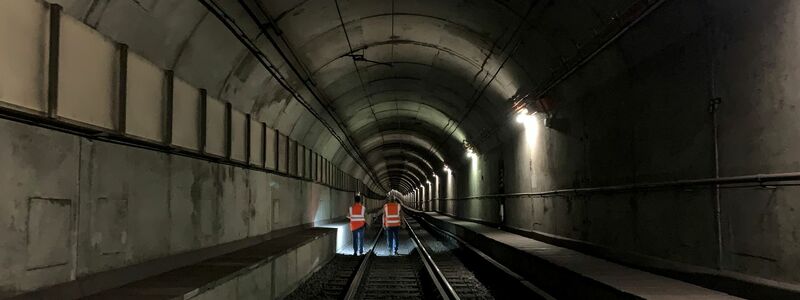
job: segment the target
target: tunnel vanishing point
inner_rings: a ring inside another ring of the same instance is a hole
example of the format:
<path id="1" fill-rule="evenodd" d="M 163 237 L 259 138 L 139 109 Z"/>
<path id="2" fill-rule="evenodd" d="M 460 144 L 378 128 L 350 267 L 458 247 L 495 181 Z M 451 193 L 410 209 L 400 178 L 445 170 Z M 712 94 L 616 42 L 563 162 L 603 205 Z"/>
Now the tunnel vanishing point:
<path id="1" fill-rule="evenodd" d="M 443 244 L 478 281 L 491 276 L 497 285 L 511 284 L 544 299 L 605 298 L 709 298 L 800 299 L 800 18 L 800 1 L 681 0 L 0 0 L 0 299 L 296 299 L 342 259 L 353 259 L 347 213 L 355 195 L 363 197 L 369 220 L 380 220 L 386 196 L 401 199 L 405 218 L 399 257 L 383 257 L 380 225 L 367 226 L 368 255 L 342 264 L 364 265 L 365 273 L 345 273 L 355 298 L 365 298 L 378 264 L 409 261 L 412 281 L 434 280 L 440 289 L 468 298 L 447 276 L 436 245 Z M 432 289 L 414 295 L 425 298 L 448 298 Z M 483 268 L 502 275 L 482 276 Z"/>

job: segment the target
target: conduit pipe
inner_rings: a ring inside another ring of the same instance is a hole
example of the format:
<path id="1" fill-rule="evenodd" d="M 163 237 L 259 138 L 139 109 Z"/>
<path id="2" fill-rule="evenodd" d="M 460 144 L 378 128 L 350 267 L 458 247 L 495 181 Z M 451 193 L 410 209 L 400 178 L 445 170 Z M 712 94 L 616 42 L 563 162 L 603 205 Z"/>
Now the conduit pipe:
<path id="1" fill-rule="evenodd" d="M 602 193 L 614 193 L 647 190 L 653 190 L 683 187 L 727 185 L 755 183 L 763 187 L 769 187 L 764 183 L 772 183 L 790 181 L 800 181 L 800 172 L 786 173 L 761 174 L 738 176 L 670 181 L 636 184 L 609 186 L 585 188 L 564 189 L 536 192 L 497 194 L 492 194 L 459 198 L 440 198 L 434 200 L 466 200 L 486 198 L 511 197 L 540 196 L 547 196 L 567 194 Z"/>

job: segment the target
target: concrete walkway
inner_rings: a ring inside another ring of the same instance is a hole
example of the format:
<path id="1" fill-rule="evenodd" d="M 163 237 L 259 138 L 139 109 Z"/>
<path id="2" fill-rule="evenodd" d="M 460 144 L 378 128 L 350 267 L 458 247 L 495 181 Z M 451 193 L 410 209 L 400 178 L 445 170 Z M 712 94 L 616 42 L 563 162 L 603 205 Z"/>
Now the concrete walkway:
<path id="1" fill-rule="evenodd" d="M 565 248 L 556 246 L 473 222 L 459 220 L 436 213 L 426 213 L 426 218 L 438 226 L 461 237 L 510 268 L 526 277 L 535 284 L 559 297 L 589 297 L 606 296 L 651 299 L 739 299 L 730 295 L 681 281 L 631 268 Z"/>

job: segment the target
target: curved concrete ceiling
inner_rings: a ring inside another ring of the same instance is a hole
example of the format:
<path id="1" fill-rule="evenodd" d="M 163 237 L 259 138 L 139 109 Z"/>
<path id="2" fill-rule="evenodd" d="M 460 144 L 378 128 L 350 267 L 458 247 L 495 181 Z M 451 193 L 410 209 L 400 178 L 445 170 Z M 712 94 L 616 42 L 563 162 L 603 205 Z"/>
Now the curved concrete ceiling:
<path id="1" fill-rule="evenodd" d="M 305 0 L 299 1 L 257 0 L 226 1 L 196 0 L 150 0 L 128 1 L 52 0 L 65 6 L 65 11 L 165 69 L 174 70 L 179 77 L 246 112 L 319 153 L 354 176 L 405 192 L 412 188 L 414 172 L 428 174 L 440 170 L 444 164 L 458 165 L 464 155 L 463 141 L 474 143 L 508 122 L 515 97 L 537 91 L 553 80 L 566 61 L 579 55 L 582 47 L 595 41 L 598 31 L 610 26 L 617 16 L 642 0 L 566 1 L 492 0 L 480 1 L 448 0 Z M 269 62 L 268 69 L 225 26 L 235 24 Z M 226 18 L 208 12 L 209 3 L 217 5 Z M 408 164 L 413 172 L 392 169 L 399 164 Z"/>

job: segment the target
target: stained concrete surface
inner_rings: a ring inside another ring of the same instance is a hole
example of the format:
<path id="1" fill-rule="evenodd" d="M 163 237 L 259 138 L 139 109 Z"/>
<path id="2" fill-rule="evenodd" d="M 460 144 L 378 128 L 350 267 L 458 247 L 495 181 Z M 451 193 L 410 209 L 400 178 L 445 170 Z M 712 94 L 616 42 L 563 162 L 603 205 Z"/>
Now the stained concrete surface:
<path id="1" fill-rule="evenodd" d="M 296 231 L 292 234 L 273 238 L 252 246 L 160 274 L 91 296 L 89 299 L 136 299 L 142 297 L 149 299 L 173 299 L 177 297 L 187 299 L 273 299 L 280 298 L 285 289 L 291 290 L 298 280 L 308 276 L 334 255 L 335 236 L 332 230 L 315 228 Z"/>
<path id="2" fill-rule="evenodd" d="M 260 235 L 274 230 L 312 222 L 343 217 L 352 198 L 352 193 L 337 191 L 314 183 L 206 161 L 104 142 L 94 141 L 63 133 L 0 119 L 0 140 L 8 141 L 0 146 L 0 159 L 4 168 L 3 192 L 7 200 L 0 204 L 7 206 L 0 215 L 11 226 L 2 228 L 3 244 L 0 284 L 4 296 L 40 288 L 95 273 L 201 248 Z M 279 219 L 273 219 L 272 207 L 280 207 Z"/>
<path id="3" fill-rule="evenodd" d="M 797 73 L 785 67 L 796 59 L 785 52 L 792 38 L 781 31 L 794 13 L 790 3 L 710 5 L 689 1 L 669 1 L 553 90 L 550 97 L 558 102 L 551 114 L 566 121 L 569 126 L 546 128 L 541 113 L 535 125 L 510 124 L 497 146 L 482 152 L 476 162 L 464 161 L 455 170 L 457 197 L 493 194 L 499 192 L 499 161 L 503 162 L 504 191 L 511 193 L 715 177 L 713 114 L 709 112 L 709 100 L 715 97 L 722 97 L 718 112 L 720 177 L 797 171 L 797 159 L 786 154 L 799 146 L 792 138 L 797 127 L 788 123 L 798 99 L 787 96 L 793 88 L 783 84 Z M 718 254 L 713 190 L 707 189 L 686 189 L 626 193 L 504 198 L 503 225 L 522 230 L 535 231 L 587 242 L 616 251 L 632 253 L 751 276 L 751 280 L 768 279 L 780 282 L 799 283 L 796 203 L 789 200 L 796 192 L 794 187 L 724 189 L 721 193 L 722 258 Z M 483 198 L 478 200 L 441 201 L 438 210 L 464 218 L 500 222 L 496 199 Z M 755 16 L 771 16 L 771 25 L 763 27 Z M 770 47 L 758 47 L 771 40 Z"/>
<path id="4" fill-rule="evenodd" d="M 298 55 L 296 67 L 308 67 L 327 107 L 312 100 L 314 110 L 331 109 L 337 120 L 324 114 L 329 124 L 344 123 L 343 135 L 349 133 L 383 183 L 408 192 L 425 181 L 415 169 L 381 154 L 388 150 L 412 153 L 431 165 L 420 167 L 424 176 L 437 172 L 445 183 L 435 194 L 445 198 L 710 177 L 723 176 L 798 171 L 795 81 L 797 4 L 789 0 L 760 3 L 669 0 L 547 93 L 537 106 L 544 102 L 552 126 L 511 124 L 510 101 L 544 89 L 576 60 L 606 40 L 603 34 L 642 9 L 637 1 L 551 2 L 370 1 L 341 1 L 343 26 L 328 1 L 308 1 L 294 5 L 278 1 L 264 1 L 266 9 Z M 4 291 L 50 284 L 89 272 L 151 257 L 240 238 L 257 232 L 336 215 L 347 203 L 306 182 L 201 162 L 190 170 L 181 159 L 107 147 L 84 139 L 45 131 L 11 128 L 2 164 L 16 170 L 3 181 L 12 200 L 4 202 L 9 240 L 0 285 Z M 506 198 L 503 211 L 494 199 L 435 201 L 437 209 L 451 214 L 583 241 L 614 250 L 792 284 L 800 282 L 795 187 L 722 191 L 720 224 L 716 226 L 714 195 L 705 189 L 539 198 Z M 309 147 L 369 184 L 366 174 L 328 130 L 283 89 L 200 3 L 191 0 L 115 2 L 80 0 L 56 0 L 64 6 L 65 17 L 84 23 L 112 41 L 124 43 L 163 70 L 172 69 L 192 86 L 176 81 L 178 108 L 200 88 Z M 35 198 L 71 200 L 73 218 L 71 262 L 47 271 L 22 271 L 24 228 L 30 224 L 25 202 Z M 28 107 L 43 107 L 42 81 L 43 59 L 44 5 L 35 14 L 42 24 L 26 24 L 27 48 L 13 51 L 38 54 L 21 74 L 34 82 L 10 101 Z M 187 105 L 176 114 L 176 143 L 197 149 L 195 106 Z M 264 38 L 255 41 L 307 100 L 313 97 Z M 237 3 L 223 3 L 223 8 L 249 35 L 258 31 Z M 392 67 L 352 61 L 342 27 L 352 34 L 352 45 L 369 59 L 394 63 Z M 84 215 L 98 198 L 105 202 L 100 212 L 127 213 L 126 218 L 96 218 Z M 117 185 L 98 173 L 117 168 L 131 183 Z M 717 113 L 719 133 L 715 141 L 709 100 L 721 98 Z M 465 159 L 463 141 L 476 145 L 478 159 Z M 154 216 L 140 215 L 149 204 L 162 210 Z M 42 280 L 11 282 L 10 278 L 43 276 Z M 151 232 L 160 244 L 138 243 Z M 134 166 L 141 158 L 166 164 Z M 253 193 L 253 188 L 266 180 L 269 190 Z M 96 235 L 97 222 L 114 222 Z M 718 254 L 717 227 L 721 228 L 722 254 Z M 442 171 L 444 164 L 453 169 L 452 180 Z M 130 190 L 154 186 L 152 194 Z M 155 231 L 154 223 L 169 229 L 167 234 Z M 310 205 L 295 204 L 293 192 Z M 31 134 L 34 144 L 19 143 Z M 99 261 L 90 267 L 83 259 Z M 159 180 L 140 178 L 139 173 Z"/>

